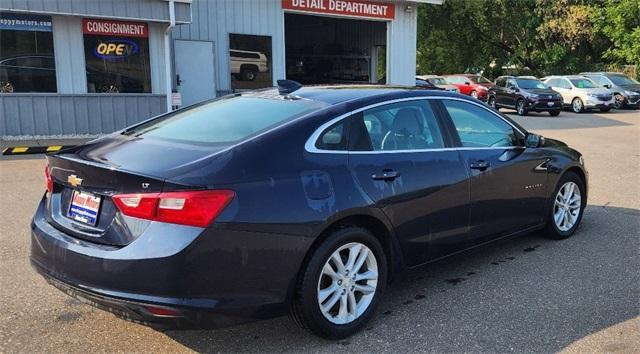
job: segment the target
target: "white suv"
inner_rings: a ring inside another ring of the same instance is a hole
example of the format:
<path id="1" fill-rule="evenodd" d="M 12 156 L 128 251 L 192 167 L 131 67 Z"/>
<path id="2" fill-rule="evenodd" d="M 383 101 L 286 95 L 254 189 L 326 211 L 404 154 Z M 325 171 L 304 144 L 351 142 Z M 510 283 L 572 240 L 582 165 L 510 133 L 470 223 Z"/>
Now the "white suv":
<path id="1" fill-rule="evenodd" d="M 601 87 L 587 77 L 576 75 L 568 76 L 552 76 L 545 78 L 545 84 L 562 95 L 564 106 L 570 106 L 574 112 L 578 113 L 583 112 L 588 109 L 599 109 L 603 112 L 608 112 L 613 108 L 615 101 L 612 93 L 609 89 Z"/>
<path id="2" fill-rule="evenodd" d="M 269 71 L 268 60 L 265 54 L 260 52 L 231 49 L 230 54 L 231 74 L 235 76 L 238 79 L 244 81 L 252 81 L 256 79 L 258 73 L 264 73 Z"/>

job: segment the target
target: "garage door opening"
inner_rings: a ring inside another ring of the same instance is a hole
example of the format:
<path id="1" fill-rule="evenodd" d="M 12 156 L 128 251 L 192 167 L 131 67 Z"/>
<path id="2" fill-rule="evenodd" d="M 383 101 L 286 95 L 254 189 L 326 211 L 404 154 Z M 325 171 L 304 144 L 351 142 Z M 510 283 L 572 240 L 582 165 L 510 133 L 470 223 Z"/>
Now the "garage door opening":
<path id="1" fill-rule="evenodd" d="M 387 29 L 386 22 L 337 18 L 286 13 L 285 18 L 285 45 L 286 73 L 287 79 L 295 80 L 305 84 L 356 83 L 386 83 L 386 45 Z"/>

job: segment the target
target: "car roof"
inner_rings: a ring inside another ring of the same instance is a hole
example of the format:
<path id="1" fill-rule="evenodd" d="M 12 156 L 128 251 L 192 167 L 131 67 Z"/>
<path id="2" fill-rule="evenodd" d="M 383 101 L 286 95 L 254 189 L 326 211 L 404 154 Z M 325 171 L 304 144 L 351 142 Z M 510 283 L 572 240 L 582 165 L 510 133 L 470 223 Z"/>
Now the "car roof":
<path id="1" fill-rule="evenodd" d="M 626 74 L 621 72 L 583 72 L 579 74 L 582 75 L 613 75 L 622 76 L 626 76 Z"/>
<path id="2" fill-rule="evenodd" d="M 337 85 L 315 86 L 304 86 L 288 95 L 292 98 L 302 98 L 322 102 L 331 105 L 352 101 L 380 98 L 386 97 L 392 99 L 398 98 L 422 96 L 427 97 L 431 96 L 464 97 L 458 94 L 441 90 L 433 90 L 408 86 L 373 85 Z M 278 93 L 278 88 L 268 88 L 260 90 L 242 92 L 242 95 L 261 97 L 284 97 Z"/>

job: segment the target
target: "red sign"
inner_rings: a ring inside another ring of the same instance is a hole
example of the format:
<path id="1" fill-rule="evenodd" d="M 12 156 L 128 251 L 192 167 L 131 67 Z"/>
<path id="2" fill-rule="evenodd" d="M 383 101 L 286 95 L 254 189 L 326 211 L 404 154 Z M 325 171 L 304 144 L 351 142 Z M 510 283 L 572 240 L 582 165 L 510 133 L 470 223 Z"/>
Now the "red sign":
<path id="1" fill-rule="evenodd" d="M 352 0 L 282 0 L 282 5 L 283 9 L 298 11 L 303 12 L 330 14 L 348 16 L 387 19 L 394 19 L 395 15 L 395 8 L 394 4 L 381 2 L 375 2 Z"/>
<path id="2" fill-rule="evenodd" d="M 148 38 L 148 27 L 146 23 L 136 22 L 130 22 L 96 19 L 83 19 L 83 33 L 91 35 L 110 35 L 122 37 L 135 37 Z"/>

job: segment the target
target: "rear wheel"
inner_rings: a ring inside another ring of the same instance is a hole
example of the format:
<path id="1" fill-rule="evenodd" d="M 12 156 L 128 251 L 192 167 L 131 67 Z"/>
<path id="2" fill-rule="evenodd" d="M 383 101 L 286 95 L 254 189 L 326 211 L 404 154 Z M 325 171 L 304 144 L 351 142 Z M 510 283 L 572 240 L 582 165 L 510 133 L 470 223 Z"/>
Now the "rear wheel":
<path id="1" fill-rule="evenodd" d="M 241 72 L 241 76 L 242 80 L 247 81 L 252 81 L 256 79 L 257 74 L 256 70 L 250 67 L 246 68 L 243 68 Z"/>
<path id="2" fill-rule="evenodd" d="M 0 81 L 0 93 L 13 93 L 14 91 L 14 87 L 10 82 L 6 81 Z"/>
<path id="3" fill-rule="evenodd" d="M 496 105 L 496 101 L 494 96 L 490 96 L 488 100 L 488 104 L 489 106 L 495 108 L 493 109 L 498 109 Z"/>
<path id="4" fill-rule="evenodd" d="M 559 115 L 560 114 L 560 110 L 555 110 L 557 111 L 549 111 L 550 116 L 554 116 L 554 117 Z"/>
<path id="5" fill-rule="evenodd" d="M 522 116 L 526 116 L 528 113 L 528 112 L 525 106 L 525 102 L 523 99 L 519 99 L 516 104 L 516 110 L 518 115 Z"/>
<path id="6" fill-rule="evenodd" d="M 572 108 L 573 112 L 578 113 L 582 113 L 584 110 L 584 106 L 583 101 L 579 98 L 577 97 L 573 99 L 572 104 Z"/>
<path id="7" fill-rule="evenodd" d="M 559 239 L 563 239 L 572 236 L 578 227 L 581 221 L 586 203 L 585 185 L 583 180 L 576 174 L 572 172 L 567 172 L 561 178 L 554 192 L 551 202 L 550 213 L 548 217 L 546 228 L 546 233 L 550 238 Z"/>
<path id="8" fill-rule="evenodd" d="M 470 96 L 476 98 L 476 99 L 478 98 L 478 94 L 477 91 L 474 90 L 470 92 Z"/>
<path id="9" fill-rule="evenodd" d="M 600 111 L 604 113 L 611 111 L 612 108 L 611 107 L 607 107 L 605 108 L 601 108 Z"/>
<path id="10" fill-rule="evenodd" d="M 362 329 L 373 315 L 379 299 L 385 287 L 387 274 L 386 259 L 381 243 L 367 230 L 357 227 L 345 227 L 332 232 L 315 250 L 301 274 L 292 308 L 292 314 L 297 323 L 318 336 L 329 339 L 338 339 L 350 336 Z"/>

